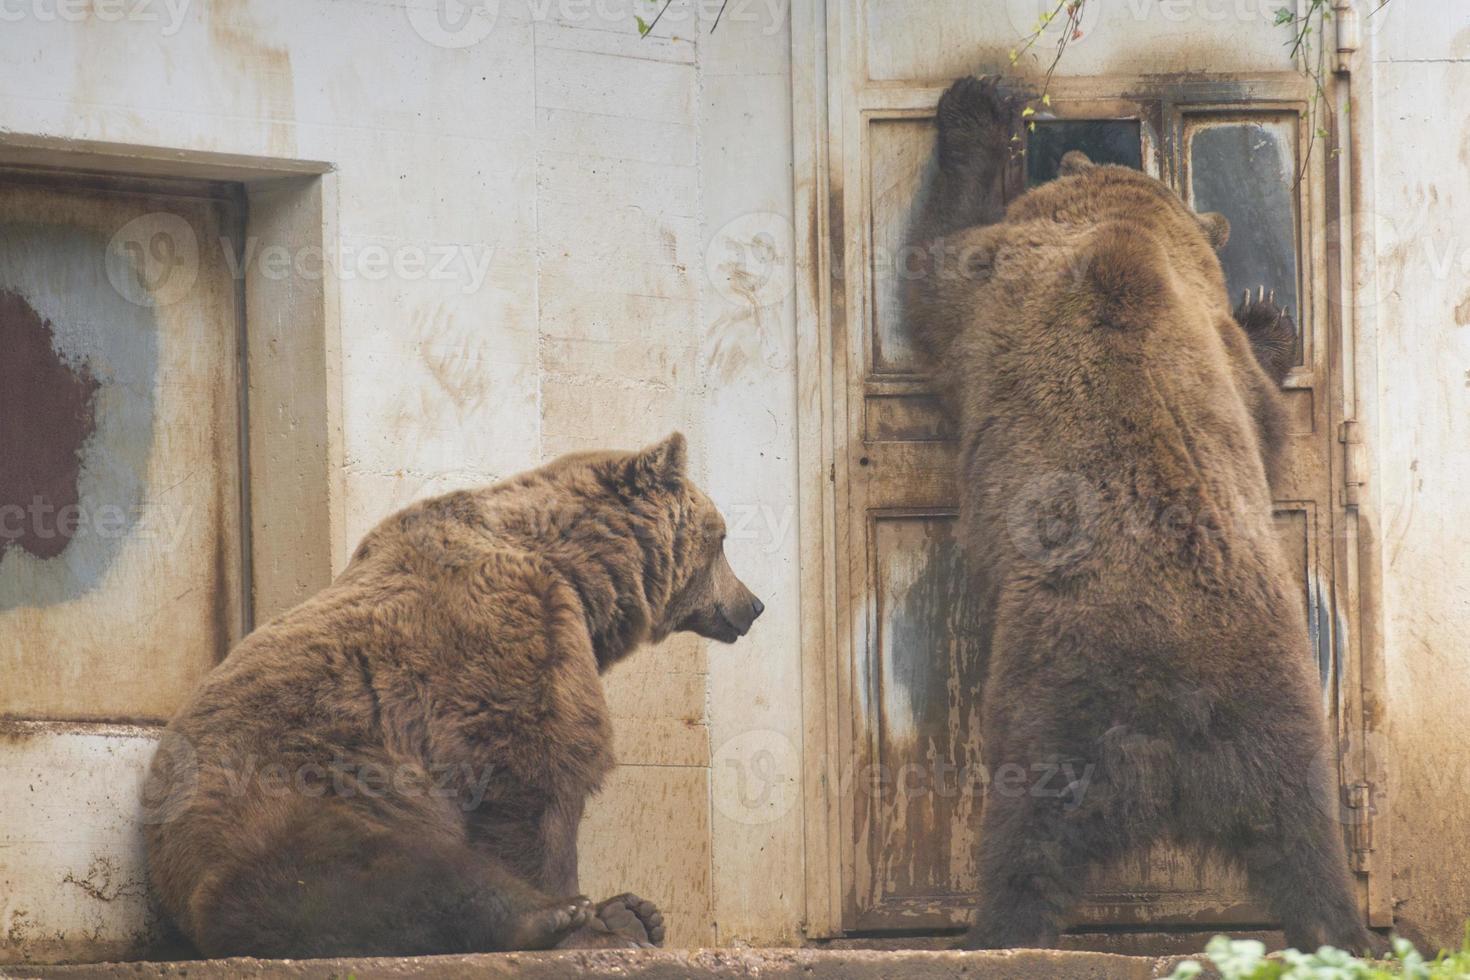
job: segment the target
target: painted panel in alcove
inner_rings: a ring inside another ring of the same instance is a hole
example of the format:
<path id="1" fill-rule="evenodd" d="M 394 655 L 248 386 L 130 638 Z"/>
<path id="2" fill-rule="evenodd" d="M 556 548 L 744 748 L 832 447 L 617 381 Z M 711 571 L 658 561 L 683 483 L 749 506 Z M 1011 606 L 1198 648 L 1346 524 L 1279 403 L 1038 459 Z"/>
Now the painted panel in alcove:
<path id="1" fill-rule="evenodd" d="M 232 220 L 229 202 L 212 198 L 116 192 L 105 188 L 19 178 L 0 181 L 0 324 L 9 351 L 3 392 L 4 444 L 0 449 L 0 534 L 0 677 L 0 714 L 29 718 L 166 720 L 242 629 L 240 455 L 236 284 L 226 257 Z"/>

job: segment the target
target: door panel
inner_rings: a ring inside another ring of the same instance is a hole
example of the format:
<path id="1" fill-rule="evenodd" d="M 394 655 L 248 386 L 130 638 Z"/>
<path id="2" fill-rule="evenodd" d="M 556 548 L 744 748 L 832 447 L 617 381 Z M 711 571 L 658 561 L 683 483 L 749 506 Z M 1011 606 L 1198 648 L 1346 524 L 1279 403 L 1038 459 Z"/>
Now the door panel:
<path id="1" fill-rule="evenodd" d="M 849 930 L 933 929 L 960 925 L 972 912 L 977 884 L 974 857 L 985 778 L 979 739 L 979 689 L 984 667 L 983 630 L 956 541 L 952 427 L 941 411 L 905 330 L 901 300 L 903 247 L 909 222 L 932 176 L 932 113 L 947 75 L 972 70 L 996 41 L 1014 37 L 991 11 L 929 33 L 905 24 L 895 4 L 836 3 L 828 23 L 829 183 L 834 188 L 830 266 L 853 273 L 833 283 L 833 395 L 845 424 L 834 427 L 838 654 L 852 685 L 844 701 L 853 789 L 841 801 L 842 928 Z M 1277 527 L 1298 576 L 1327 707 L 1340 733 L 1362 726 L 1340 708 L 1336 631 L 1352 627 L 1357 610 L 1335 604 L 1333 526 L 1339 512 L 1332 489 L 1334 377 L 1331 368 L 1325 239 L 1326 149 L 1302 137 L 1310 83 L 1285 71 L 1246 79 L 1055 78 L 1050 101 L 1006 181 L 1011 193 L 1053 176 L 1061 154 L 1075 146 L 1102 160 L 1137 166 L 1165 180 L 1201 210 L 1222 210 L 1237 228 L 1222 259 L 1231 287 L 1266 285 L 1291 307 L 1301 335 L 1299 363 L 1286 381 L 1290 449 L 1277 502 Z M 1241 875 L 1213 858 L 1165 843 L 1094 870 L 1077 925 L 1187 925 L 1202 928 L 1264 923 L 1270 918 L 1248 895 Z M 960 69 L 933 74 L 951 58 L 951 27 L 964 35 L 970 56 Z M 946 37 L 931 51 L 913 37 Z M 929 11 L 903 5 L 908 17 L 927 19 Z M 873 25 L 884 25 L 883 45 L 871 42 Z M 1246 58 L 1276 58 L 1261 49 Z"/>
<path id="2" fill-rule="evenodd" d="M 883 119 L 872 122 L 868 129 L 871 238 L 869 265 L 873 291 L 873 310 L 869 370 L 871 377 L 917 374 L 921 369 L 919 359 L 902 321 L 902 297 L 905 235 L 919 194 L 932 167 L 933 130 L 928 119 Z"/>
<path id="3" fill-rule="evenodd" d="M 975 876 L 975 818 L 981 799 L 981 787 L 970 782 L 980 772 L 978 701 L 972 679 L 984 671 L 978 604 L 966 586 L 953 513 L 884 511 L 875 515 L 870 530 L 872 577 L 878 587 L 875 611 L 877 717 L 873 755 L 879 769 L 862 783 L 875 797 L 872 808 L 881 823 L 875 828 L 874 874 L 880 903 L 896 900 L 920 905 L 967 888 Z"/>
<path id="4" fill-rule="evenodd" d="M 0 322 L 8 352 L 24 349 L 32 362 L 25 384 L 6 385 L 0 404 L 6 420 L 0 525 L 0 675 L 17 681 L 0 686 L 0 716 L 59 720 L 118 719 L 164 721 L 244 630 L 237 284 L 228 264 L 241 216 L 235 199 L 209 191 L 175 194 L 122 185 L 93 185 L 0 172 Z"/>

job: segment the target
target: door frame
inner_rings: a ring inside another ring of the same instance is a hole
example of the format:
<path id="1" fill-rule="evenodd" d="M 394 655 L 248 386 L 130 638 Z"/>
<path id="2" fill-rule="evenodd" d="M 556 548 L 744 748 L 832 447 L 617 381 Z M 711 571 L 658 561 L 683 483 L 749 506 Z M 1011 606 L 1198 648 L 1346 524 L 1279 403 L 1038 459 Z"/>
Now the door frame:
<path id="1" fill-rule="evenodd" d="M 791 7 L 799 507 L 806 931 L 808 939 L 840 936 L 853 927 L 845 919 L 854 872 L 845 861 L 854 823 L 852 702 L 853 652 L 838 609 L 866 596 L 842 596 L 852 523 L 837 510 L 847 495 L 846 460 L 836 456 L 848 428 L 846 259 L 848 241 L 860 230 L 843 226 L 850 211 L 842 182 L 834 179 L 830 161 L 855 147 L 860 135 L 843 131 L 849 117 L 862 117 L 829 82 L 829 36 L 839 37 L 855 0 L 816 0 Z M 1356 837 L 1352 860 L 1366 875 L 1363 896 L 1370 926 L 1392 925 L 1384 666 L 1381 640 L 1379 554 L 1373 533 L 1378 511 L 1371 459 L 1354 421 L 1377 413 L 1367 404 L 1377 372 L 1371 345 L 1356 341 L 1361 331 L 1373 336 L 1372 228 L 1358 227 L 1367 154 L 1363 107 L 1371 106 L 1361 65 L 1368 53 L 1345 51 L 1339 55 L 1329 145 L 1343 148 L 1324 167 L 1320 211 L 1327 226 L 1325 296 L 1320 299 L 1330 347 L 1337 349 L 1329 381 L 1332 485 L 1335 501 L 1332 602 L 1335 631 L 1341 786 L 1365 788 L 1361 796 L 1344 800 Z M 1356 629 L 1349 629 L 1341 610 L 1356 606 Z"/>

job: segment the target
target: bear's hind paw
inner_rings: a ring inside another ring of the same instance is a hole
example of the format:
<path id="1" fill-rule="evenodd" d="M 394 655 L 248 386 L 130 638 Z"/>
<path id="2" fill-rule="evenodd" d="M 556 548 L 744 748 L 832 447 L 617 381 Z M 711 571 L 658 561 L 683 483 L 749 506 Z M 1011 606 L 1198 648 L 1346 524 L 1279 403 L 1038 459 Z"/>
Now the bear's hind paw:
<path id="1" fill-rule="evenodd" d="M 545 949 L 554 946 L 566 937 L 587 926 L 595 918 L 590 901 L 584 896 L 577 896 L 560 901 L 549 907 L 524 912 L 517 916 L 512 926 L 507 948 L 522 950 Z"/>
<path id="2" fill-rule="evenodd" d="M 665 928 L 662 914 L 654 903 L 631 893 L 625 893 L 600 903 L 597 910 L 597 915 L 610 931 L 639 943 L 657 946 L 662 944 L 665 937 Z"/>

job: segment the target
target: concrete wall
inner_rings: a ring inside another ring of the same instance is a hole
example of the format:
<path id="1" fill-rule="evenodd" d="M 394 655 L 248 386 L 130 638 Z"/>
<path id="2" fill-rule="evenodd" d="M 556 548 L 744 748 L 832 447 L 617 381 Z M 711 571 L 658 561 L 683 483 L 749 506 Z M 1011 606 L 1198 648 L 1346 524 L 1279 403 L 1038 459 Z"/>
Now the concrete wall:
<path id="1" fill-rule="evenodd" d="M 475 5 L 307 0 L 184 0 L 74 6 L 24 0 L 0 11 L 0 128 L 4 135 L 327 161 L 335 167 L 340 291 L 344 536 L 349 543 L 387 513 L 421 496 L 501 478 L 572 448 L 644 445 L 679 427 L 691 437 L 700 478 L 730 519 L 732 562 L 770 608 L 751 637 L 732 649 L 682 637 L 633 658 L 608 679 L 622 765 L 587 817 L 584 888 L 596 894 L 635 890 L 662 903 L 675 945 L 793 940 L 801 913 L 800 809 L 754 822 L 711 772 L 750 729 L 795 746 L 798 732 L 793 321 L 790 299 L 789 35 L 780 2 L 740 4 L 711 32 L 717 5 L 676 0 L 649 37 L 639 38 L 634 17 L 657 12 L 647 0 L 491 0 Z M 144 905 L 135 852 L 120 853 L 109 870 L 124 901 L 100 900 L 87 886 L 93 846 L 59 846 L 55 808 L 29 788 L 45 772 L 50 793 L 90 805 L 52 762 L 81 755 L 100 773 L 118 732 L 72 733 L 62 745 L 32 727 L 4 743 L 5 842 L 31 851 L 45 842 L 61 864 L 44 887 L 0 849 L 0 935 L 43 956 L 64 919 L 93 953 L 119 954 Z M 130 748 L 95 811 L 114 837 L 132 820 L 130 782 L 140 777 Z M 447 276 L 394 263 L 399 256 L 452 254 Z"/>
<path id="2" fill-rule="evenodd" d="M 1470 554 L 1465 547 L 1470 533 L 1470 263 L 1470 121 L 1458 107 L 1470 96 L 1470 11 L 1459 5 L 1393 3 L 1381 25 L 1372 24 L 1371 178 L 1364 210 L 1380 230 L 1376 263 L 1370 266 L 1376 329 L 1360 341 L 1378 356 L 1377 379 L 1364 379 L 1365 410 L 1376 413 L 1375 452 L 1381 512 L 1380 540 L 1389 738 L 1381 750 L 1389 761 L 1396 922 L 1407 932 L 1440 944 L 1460 942 L 1470 910 L 1470 765 L 1464 734 L 1470 727 Z"/>

